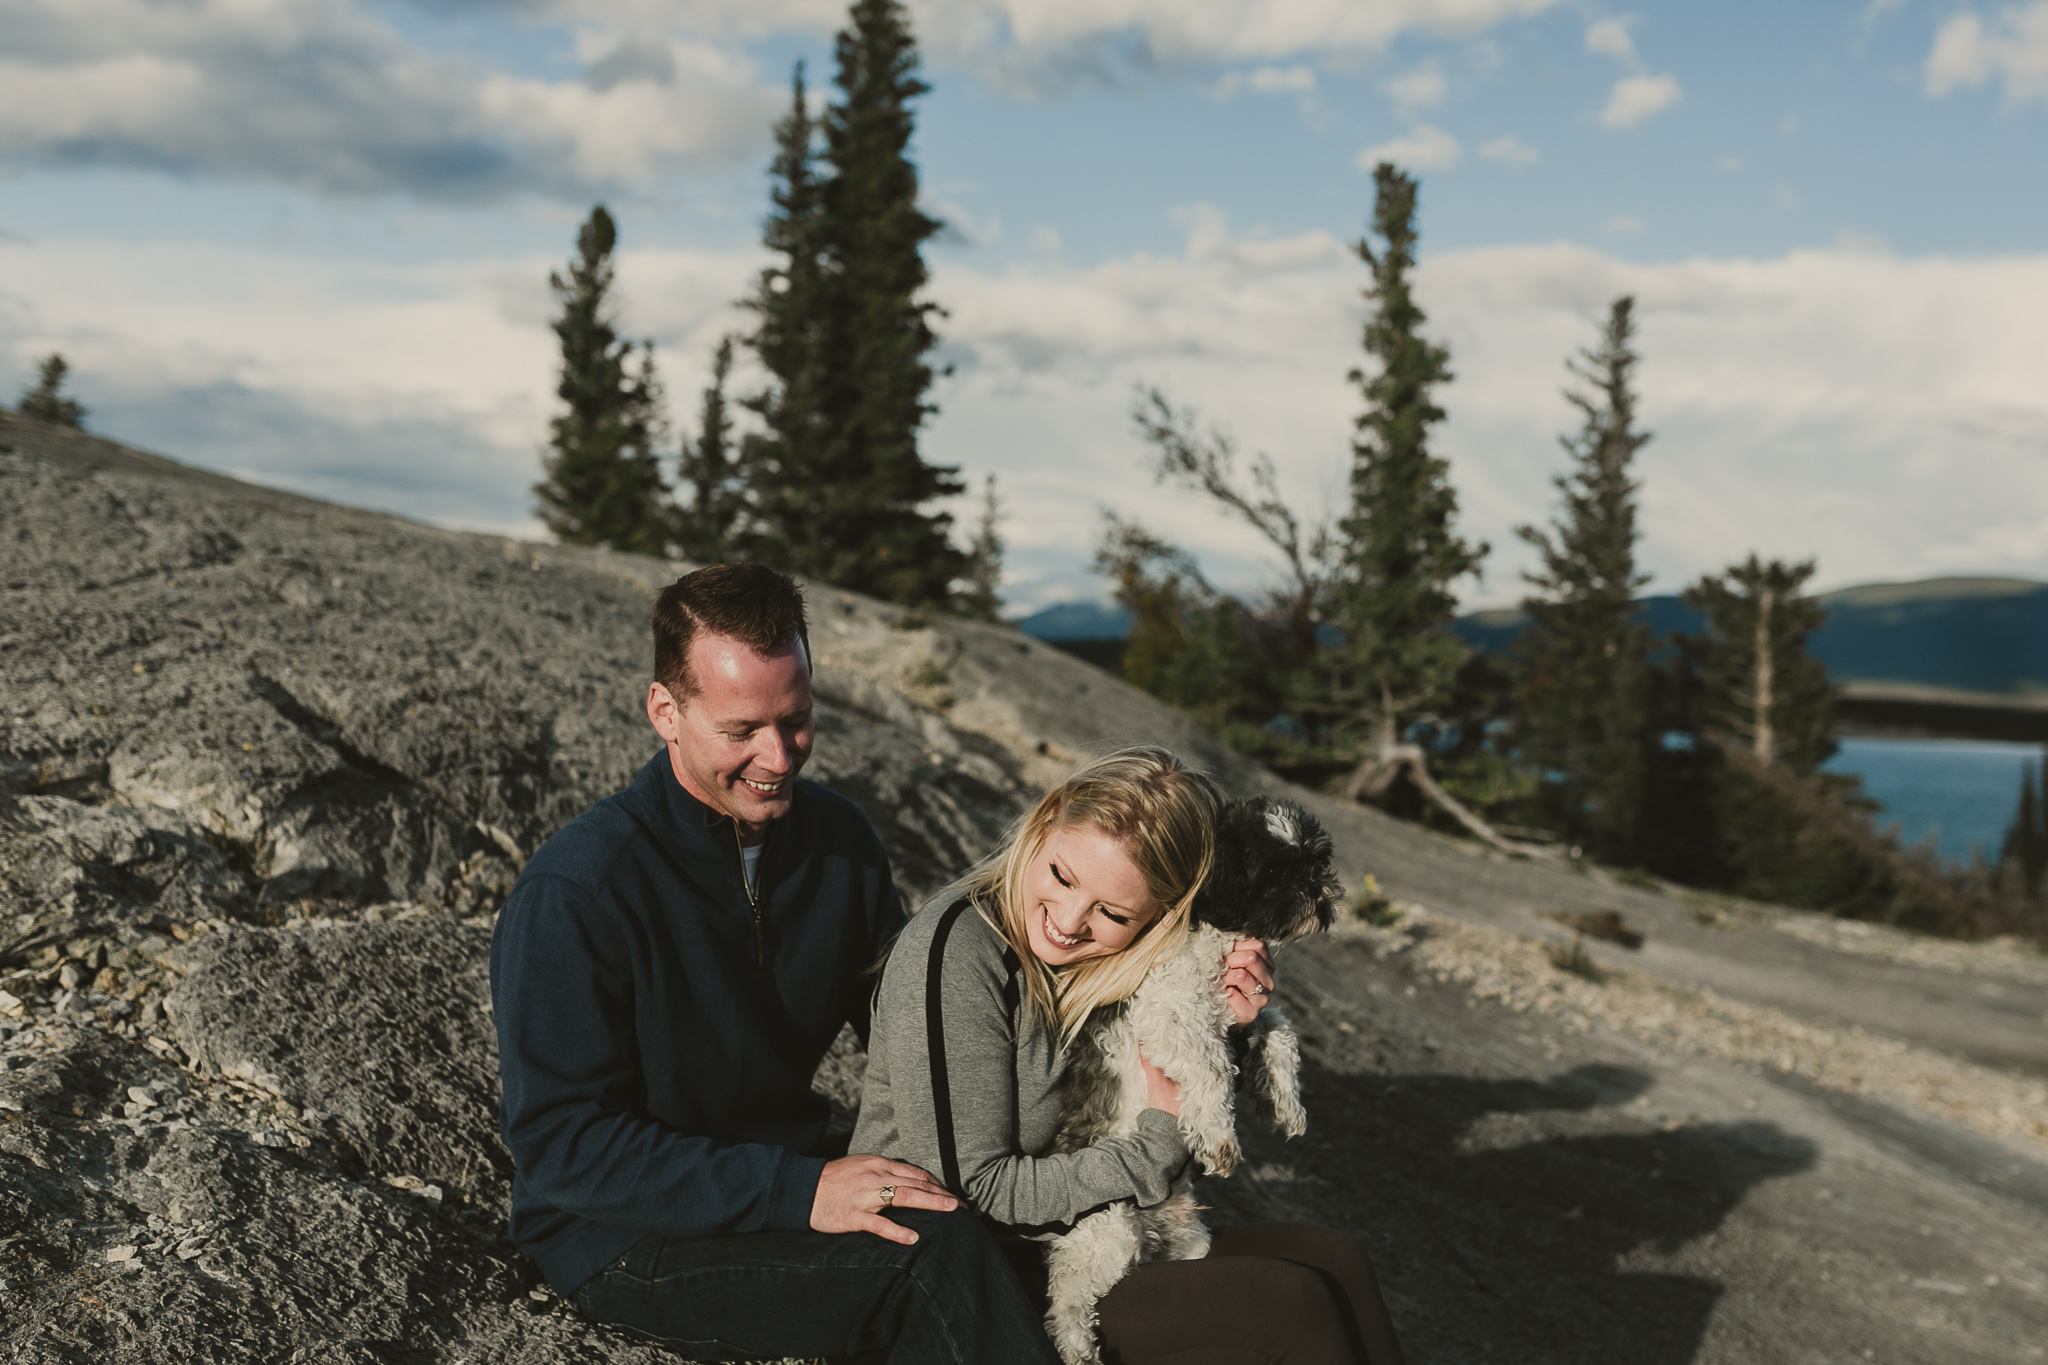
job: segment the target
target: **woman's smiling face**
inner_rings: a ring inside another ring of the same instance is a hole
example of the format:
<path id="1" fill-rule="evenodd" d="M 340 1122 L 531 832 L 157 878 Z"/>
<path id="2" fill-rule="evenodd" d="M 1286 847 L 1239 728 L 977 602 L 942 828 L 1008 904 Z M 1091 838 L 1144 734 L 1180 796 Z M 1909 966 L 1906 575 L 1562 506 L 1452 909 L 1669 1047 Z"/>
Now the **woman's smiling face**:
<path id="1" fill-rule="evenodd" d="M 1158 907 L 1122 845 L 1097 829 L 1085 827 L 1052 829 L 1027 872 L 1026 886 L 1031 902 L 1029 934 L 1033 953 L 1046 965 L 1056 967 L 1124 950 L 1158 914 Z"/>

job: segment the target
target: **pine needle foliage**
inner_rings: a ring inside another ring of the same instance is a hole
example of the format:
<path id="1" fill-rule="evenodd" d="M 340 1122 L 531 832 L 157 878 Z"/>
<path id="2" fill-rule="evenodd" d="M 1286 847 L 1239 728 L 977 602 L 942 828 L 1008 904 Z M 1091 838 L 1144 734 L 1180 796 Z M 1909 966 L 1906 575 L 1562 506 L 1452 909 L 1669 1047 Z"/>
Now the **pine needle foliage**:
<path id="1" fill-rule="evenodd" d="M 619 338 L 611 305 L 617 228 L 611 214 L 600 203 L 579 230 L 576 256 L 565 275 L 551 271 L 549 284 L 563 310 L 552 325 L 561 345 L 559 395 L 568 410 L 552 419 L 542 481 L 534 486 L 540 518 L 561 541 L 654 555 L 665 553 L 670 532 L 667 492 L 656 447 L 662 435 L 662 398 L 650 342 L 639 345 Z"/>
<path id="2" fill-rule="evenodd" d="M 1004 545 L 1000 535 L 1001 508 L 995 476 L 989 473 L 985 479 L 981 514 L 974 538 L 969 548 L 966 586 L 957 604 L 960 612 L 969 618 L 993 623 L 1000 621 L 1000 589 Z"/>
<path id="3" fill-rule="evenodd" d="M 734 340 L 729 336 L 722 338 L 714 359 L 712 383 L 703 390 L 696 437 L 683 441 L 678 464 L 678 486 L 688 496 L 674 510 L 675 543 L 684 557 L 702 564 L 720 563 L 734 556 L 740 546 L 748 514 L 746 473 L 733 437 L 726 390 L 733 360 Z"/>
<path id="4" fill-rule="evenodd" d="M 1683 593 L 1685 602 L 1704 617 L 1705 630 L 1695 649 L 1704 683 L 1700 700 L 1707 732 L 1721 742 L 1744 746 L 1760 767 L 1783 765 L 1801 776 L 1815 772 L 1838 748 L 1832 736 L 1834 693 L 1824 665 L 1807 651 L 1807 639 L 1826 622 L 1826 608 L 1802 590 L 1816 569 L 1813 560 L 1791 565 L 1775 560 L 1765 563 L 1755 555 L 1719 574 L 1706 576 Z"/>
<path id="5" fill-rule="evenodd" d="M 17 410 L 20 414 L 76 429 L 83 429 L 83 421 L 87 411 L 83 405 L 61 392 L 70 367 L 60 353 L 53 352 L 40 363 L 38 383 L 24 391 Z"/>
<path id="6" fill-rule="evenodd" d="M 1410 277 L 1415 262 L 1417 185 L 1413 178 L 1384 161 L 1377 167 L 1373 232 L 1355 248 L 1373 273 L 1366 295 L 1372 309 L 1362 339 L 1374 367 L 1350 372 L 1367 401 L 1352 442 L 1351 514 L 1339 523 L 1343 565 L 1331 591 L 1330 618 L 1347 639 L 1335 699 L 1352 713 L 1373 751 L 1390 751 L 1409 722 L 1444 697 L 1468 651 L 1451 630 L 1457 603 L 1450 586 L 1461 577 L 1476 574 L 1490 547 L 1461 539 L 1452 530 L 1458 504 L 1446 461 L 1429 453 L 1428 432 L 1446 416 L 1433 392 L 1451 379 L 1448 350 L 1423 338 L 1425 315 L 1413 297 Z"/>
<path id="7" fill-rule="evenodd" d="M 968 571 L 968 555 L 950 542 L 952 518 L 928 504 L 965 491 L 955 469 L 926 463 L 918 448 L 919 431 L 929 414 L 936 305 L 921 296 L 929 279 L 921 250 L 942 226 L 918 207 L 919 177 L 908 151 L 916 128 L 911 102 L 927 92 L 906 10 L 895 0 L 856 0 L 835 45 L 837 98 L 815 126 L 804 106 L 801 85 L 777 136 L 776 208 L 768 224 L 768 244 L 784 258 L 765 275 L 753 306 L 763 321 L 755 343 L 774 382 L 756 406 L 767 427 L 756 484 L 763 529 L 757 555 L 785 569 L 911 606 L 938 606 L 953 601 L 953 584 Z"/>
<path id="8" fill-rule="evenodd" d="M 824 176 L 817 145 L 818 131 L 810 110 L 802 62 L 793 71 L 790 110 L 776 127 L 776 153 L 770 167 L 770 211 L 764 223 L 763 243 L 777 258 L 761 272 L 745 305 L 757 321 L 746 341 L 768 374 L 768 385 L 741 402 L 759 418 L 761 429 L 744 438 L 743 455 L 756 521 L 741 543 L 746 556 L 788 570 L 814 568 L 800 547 L 813 535 L 825 509 L 820 483 L 830 468 L 830 438 L 823 407 L 823 388 L 829 368 L 825 319 L 830 291 L 822 225 Z"/>
<path id="9" fill-rule="evenodd" d="M 1131 613 L 1131 626 L 1121 667 L 1125 680 L 1227 734 L 1249 700 L 1258 697 L 1261 682 L 1249 613 L 1238 600 L 1212 587 L 1191 555 L 1134 523 L 1107 512 L 1094 568 L 1111 581 L 1114 599 Z"/>
<path id="10" fill-rule="evenodd" d="M 1516 743 L 1525 760 L 1560 779 L 1548 785 L 1554 818 L 1567 836 L 1584 843 L 1602 860 L 1627 867 L 1641 864 L 1648 844 L 1644 813 L 1650 797 L 1658 736 L 1649 629 L 1635 620 L 1634 593 L 1648 581 L 1635 567 L 1637 484 L 1630 474 L 1631 461 L 1651 437 L 1636 426 L 1633 298 L 1624 296 L 1613 301 L 1599 346 L 1566 363 L 1583 386 L 1564 395 L 1583 416 L 1580 432 L 1560 439 L 1573 468 L 1554 480 L 1563 504 L 1551 528 L 1519 527 L 1516 533 L 1538 550 L 1541 570 L 1523 576 L 1536 591 L 1521 604 L 1533 622 L 1516 643 Z"/>
<path id="11" fill-rule="evenodd" d="M 2048 803 L 2044 789 L 2042 764 L 2029 764 L 2023 769 L 2019 804 L 2015 820 L 2004 836 L 2000 862 L 2027 898 L 2039 897 L 2048 881 Z"/>

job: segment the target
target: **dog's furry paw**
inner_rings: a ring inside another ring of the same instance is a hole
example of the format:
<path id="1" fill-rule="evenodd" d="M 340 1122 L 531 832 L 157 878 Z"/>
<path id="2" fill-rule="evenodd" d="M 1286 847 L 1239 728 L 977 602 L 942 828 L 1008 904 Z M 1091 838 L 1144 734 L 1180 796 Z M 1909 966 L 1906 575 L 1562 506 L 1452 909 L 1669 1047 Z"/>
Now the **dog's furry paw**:
<path id="1" fill-rule="evenodd" d="M 1276 1009 L 1267 1009 L 1245 1065 L 1258 1109 L 1288 1138 L 1301 1136 L 1307 1129 L 1307 1114 L 1300 1095 L 1300 1042 L 1289 1020 Z"/>

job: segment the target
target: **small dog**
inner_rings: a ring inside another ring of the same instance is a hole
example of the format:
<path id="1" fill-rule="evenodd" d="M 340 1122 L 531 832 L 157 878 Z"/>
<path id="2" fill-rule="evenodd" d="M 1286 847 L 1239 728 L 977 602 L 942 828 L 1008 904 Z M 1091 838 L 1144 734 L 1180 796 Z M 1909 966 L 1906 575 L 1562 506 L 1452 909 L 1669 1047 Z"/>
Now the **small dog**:
<path id="1" fill-rule="evenodd" d="M 1235 1021 L 1222 995 L 1222 959 L 1236 939 L 1253 936 L 1274 945 L 1329 927 L 1342 891 L 1332 871 L 1333 841 L 1318 821 L 1293 802 L 1256 798 L 1229 804 L 1219 820 L 1215 867 L 1196 901 L 1186 942 L 1177 955 L 1153 968 L 1130 1000 L 1089 1022 L 1064 1081 L 1062 1126 L 1054 1151 L 1074 1151 L 1105 1137 L 1132 1135 L 1148 1101 L 1140 1054 L 1181 1086 L 1180 1130 L 1207 1173 L 1226 1176 L 1242 1158 L 1235 1131 L 1235 1077 L 1228 1034 Z M 1097 1301 L 1133 1266 L 1147 1261 L 1202 1258 L 1211 1242 L 1192 1194 L 1194 1174 L 1182 1174 L 1164 1203 L 1143 1210 L 1126 1200 L 1092 1212 L 1048 1243 L 1049 1332 L 1066 1365 L 1097 1365 Z M 1299 1040 L 1281 1011 L 1268 1005 L 1249 1028 L 1245 1065 L 1259 1110 L 1290 1138 L 1306 1131 L 1306 1116 L 1299 1097 Z"/>

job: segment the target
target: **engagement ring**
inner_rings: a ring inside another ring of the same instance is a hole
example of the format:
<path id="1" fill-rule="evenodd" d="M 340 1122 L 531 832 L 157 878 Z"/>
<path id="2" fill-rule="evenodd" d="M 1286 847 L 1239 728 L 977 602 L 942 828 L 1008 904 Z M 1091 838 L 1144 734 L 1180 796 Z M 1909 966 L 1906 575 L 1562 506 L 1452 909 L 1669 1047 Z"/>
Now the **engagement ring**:
<path id="1" fill-rule="evenodd" d="M 891 1184 L 880 1187 L 879 1195 L 881 1206 L 885 1208 L 892 1206 L 897 1187 Z"/>
<path id="2" fill-rule="evenodd" d="M 1255 983 L 1252 989 L 1254 994 L 1264 995 L 1268 994 L 1268 988 L 1262 984 Z"/>

